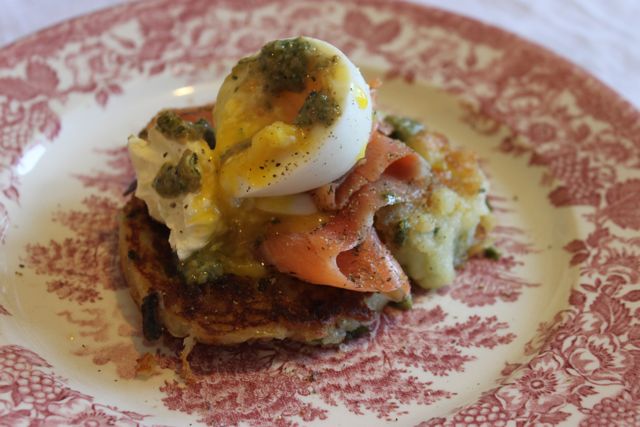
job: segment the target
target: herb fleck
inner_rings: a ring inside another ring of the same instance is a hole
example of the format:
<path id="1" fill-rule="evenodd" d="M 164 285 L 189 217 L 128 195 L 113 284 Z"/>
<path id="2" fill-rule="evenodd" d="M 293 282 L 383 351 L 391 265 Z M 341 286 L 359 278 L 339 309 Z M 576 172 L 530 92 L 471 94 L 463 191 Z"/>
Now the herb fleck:
<path id="1" fill-rule="evenodd" d="M 389 137 L 401 140 L 406 143 L 414 136 L 416 135 L 424 129 L 424 125 L 410 118 L 390 115 L 385 117 L 384 121 L 392 126 L 393 130 Z"/>
<path id="2" fill-rule="evenodd" d="M 495 261 L 499 260 L 501 256 L 499 252 L 493 247 L 489 247 L 484 249 L 483 253 L 484 257 Z"/>

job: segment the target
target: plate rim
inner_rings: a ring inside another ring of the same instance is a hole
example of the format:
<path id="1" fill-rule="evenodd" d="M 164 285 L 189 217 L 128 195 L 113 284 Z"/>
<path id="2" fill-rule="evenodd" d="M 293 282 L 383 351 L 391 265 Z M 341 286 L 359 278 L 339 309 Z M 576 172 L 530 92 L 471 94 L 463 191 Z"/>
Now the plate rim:
<path id="1" fill-rule="evenodd" d="M 640 121 L 640 113 L 632 104 L 606 84 L 591 75 L 588 71 L 542 46 L 493 25 L 482 22 L 466 16 L 429 6 L 400 2 L 395 5 L 408 14 L 412 11 L 437 16 L 442 19 L 449 19 L 460 24 L 463 30 L 478 31 L 486 35 L 499 36 L 494 41 L 499 44 L 515 43 L 535 52 L 548 62 L 555 64 L 561 64 L 570 74 L 574 84 L 583 85 L 589 94 L 595 94 L 603 100 L 615 101 L 609 107 L 613 114 L 618 114 L 618 121 L 633 124 L 638 128 Z M 128 13 L 145 7 L 151 4 L 158 4 L 171 3 L 165 0 L 147 0 L 133 3 L 126 3 L 106 8 L 70 19 L 43 29 L 19 39 L 1 48 L 0 53 L 5 53 L 23 48 L 30 43 L 66 29 L 73 30 L 74 26 L 98 16 Z M 363 5 L 382 5 L 389 6 L 388 2 L 377 0 L 353 0 L 347 3 Z M 605 121 L 614 119 L 606 111 L 601 108 L 594 110 L 594 116 Z M 577 243 L 568 242 L 568 246 L 574 244 L 567 250 L 576 256 L 584 253 L 584 248 Z M 10 60 L 0 60 L 0 71 L 6 70 L 6 64 L 11 62 L 16 63 L 26 59 L 18 55 Z M 548 353 L 549 360 L 538 361 L 549 366 L 559 362 L 553 353 Z M 255 4 L 278 3 L 286 3 L 290 0 L 265 0 Z M 536 365 L 529 362 L 529 369 L 535 371 Z M 25 50 L 21 54 L 27 56 L 32 53 Z M 215 3 L 225 4 L 224 0 Z M 0 210 L 0 221 L 3 214 Z M 631 178 L 624 182 L 635 180 Z M 556 420 L 549 420 L 552 424 Z M 1 190 L 7 190 L 6 186 Z"/>

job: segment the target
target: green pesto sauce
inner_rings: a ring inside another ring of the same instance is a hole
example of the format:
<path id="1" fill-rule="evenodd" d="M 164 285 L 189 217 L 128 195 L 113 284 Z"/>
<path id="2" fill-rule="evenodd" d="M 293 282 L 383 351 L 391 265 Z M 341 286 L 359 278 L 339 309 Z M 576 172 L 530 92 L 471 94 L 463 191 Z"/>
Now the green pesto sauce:
<path id="1" fill-rule="evenodd" d="M 345 339 L 348 340 L 356 339 L 361 337 L 368 333 L 370 330 L 368 326 L 364 325 L 361 325 L 356 328 L 355 329 L 350 331 L 346 331 L 346 334 Z"/>
<path id="2" fill-rule="evenodd" d="M 199 190 L 201 186 L 201 172 L 198 163 L 198 156 L 187 148 L 182 155 L 177 165 L 166 162 L 161 167 L 153 181 L 152 186 L 161 197 L 166 198 L 172 198 Z"/>
<path id="3" fill-rule="evenodd" d="M 265 45 L 261 50 L 257 59 L 260 71 L 264 74 L 266 82 L 266 90 L 274 95 L 284 91 L 301 92 L 305 89 L 305 81 L 308 76 L 312 56 L 316 54 L 316 49 L 307 41 L 299 37 L 294 39 L 278 40 L 273 41 Z"/>
<path id="4" fill-rule="evenodd" d="M 163 111 L 158 116 L 156 122 L 156 128 L 167 138 L 178 140 L 185 140 L 183 139 L 193 140 L 204 139 L 212 150 L 215 148 L 215 135 L 214 131 L 206 120 L 201 119 L 194 123 L 184 120 L 173 111 Z"/>
<path id="5" fill-rule="evenodd" d="M 406 143 L 425 128 L 424 125 L 417 121 L 406 117 L 394 116 L 390 115 L 385 117 L 384 121 L 392 126 L 393 130 L 389 137 L 401 140 Z"/>
<path id="6" fill-rule="evenodd" d="M 325 126 L 331 125 L 341 113 L 341 109 L 339 105 L 331 95 L 322 91 L 312 91 L 308 95 L 295 120 L 294 124 L 298 126 L 310 126 L 316 124 L 321 124 Z"/>
<path id="7" fill-rule="evenodd" d="M 393 306 L 401 310 L 408 310 L 412 309 L 413 305 L 413 302 L 411 294 L 408 294 L 404 299 L 398 302 L 392 303 Z"/>
<path id="8" fill-rule="evenodd" d="M 500 260 L 501 255 L 500 254 L 494 247 L 488 247 L 484 249 L 483 253 L 484 257 L 494 261 L 496 261 Z"/>
<path id="9" fill-rule="evenodd" d="M 224 273 L 223 265 L 216 253 L 211 247 L 206 247 L 196 252 L 186 259 L 178 262 L 178 270 L 186 283 L 190 285 L 201 285 L 215 280 L 221 277 Z"/>

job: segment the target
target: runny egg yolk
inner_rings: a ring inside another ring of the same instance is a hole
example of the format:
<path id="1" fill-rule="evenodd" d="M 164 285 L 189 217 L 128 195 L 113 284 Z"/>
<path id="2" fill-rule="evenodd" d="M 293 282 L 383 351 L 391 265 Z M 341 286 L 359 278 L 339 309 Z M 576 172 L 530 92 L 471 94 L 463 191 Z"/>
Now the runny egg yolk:
<path id="1" fill-rule="evenodd" d="M 307 192 L 342 177 L 364 155 L 372 127 L 372 106 L 369 87 L 359 71 L 338 49 L 322 41 L 302 37 L 269 43 L 256 55 L 241 60 L 227 77 L 219 92 L 214 112 L 215 142 L 206 141 L 203 125 L 186 121 L 168 111 L 158 113 L 144 138 L 129 137 L 129 149 L 138 180 L 136 196 L 146 202 L 150 215 L 170 229 L 169 242 L 181 261 L 212 255 L 227 273 L 253 277 L 265 275 L 265 266 L 254 256 L 255 243 L 267 225 L 276 227 L 282 216 L 295 217 L 286 224 L 301 230 L 310 230 L 327 222 L 327 215 L 318 212 L 313 200 Z M 181 168 L 191 165 L 185 159 L 192 161 L 197 173 L 181 175 Z"/>
<path id="2" fill-rule="evenodd" d="M 317 188 L 342 176 L 363 156 L 372 127 L 372 108 L 368 85 L 360 72 L 342 52 L 326 42 L 306 37 L 269 42 L 257 55 L 241 60 L 234 68 L 221 87 L 216 103 L 215 116 L 220 186 L 232 197 L 257 197 L 290 195 Z"/>

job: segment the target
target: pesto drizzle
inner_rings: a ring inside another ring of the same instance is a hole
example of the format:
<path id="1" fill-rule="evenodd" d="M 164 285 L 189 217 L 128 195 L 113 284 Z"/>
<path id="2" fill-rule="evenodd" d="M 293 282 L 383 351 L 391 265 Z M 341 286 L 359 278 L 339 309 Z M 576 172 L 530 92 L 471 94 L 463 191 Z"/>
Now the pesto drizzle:
<path id="1" fill-rule="evenodd" d="M 294 124 L 298 126 L 310 126 L 316 124 L 321 124 L 325 126 L 330 126 L 341 113 L 341 109 L 339 105 L 331 95 L 323 91 L 312 91 L 308 95 L 295 120 Z"/>
<path id="2" fill-rule="evenodd" d="M 177 266 L 180 274 L 185 282 L 190 285 L 202 285 L 206 283 L 214 281 L 219 278 L 224 274 L 224 267 L 214 249 L 208 246 L 197 251 L 185 260 L 179 261 Z"/>
<path id="3" fill-rule="evenodd" d="M 198 156 L 187 148 L 183 153 L 177 165 L 167 162 L 162 165 L 151 185 L 162 198 L 173 198 L 184 194 L 198 191 L 201 186 L 201 171 L 198 162 Z"/>
<path id="4" fill-rule="evenodd" d="M 494 247 L 488 247 L 484 249 L 483 253 L 484 257 L 494 261 L 496 261 L 500 260 L 501 255 L 500 254 Z"/>
<path id="5" fill-rule="evenodd" d="M 312 55 L 315 54 L 315 48 L 307 41 L 299 37 L 294 39 L 276 40 L 269 43 L 264 46 L 257 58 L 260 71 L 262 72 L 265 77 L 266 83 L 265 88 L 272 94 L 277 94 L 284 91 L 301 92 L 305 89 L 305 82 L 309 74 L 309 69 Z"/>
<path id="6" fill-rule="evenodd" d="M 188 139 L 189 140 L 195 140 L 204 139 L 210 148 L 214 150 L 216 142 L 214 130 L 205 119 L 199 119 L 195 124 L 182 119 L 179 115 L 172 111 L 167 110 L 160 113 L 156 120 L 156 129 L 162 133 L 166 137 L 171 139 L 180 140 Z"/>
<path id="7" fill-rule="evenodd" d="M 299 37 L 294 39 L 276 40 L 269 43 L 264 46 L 255 60 L 259 71 L 264 76 L 264 87 L 267 97 L 267 106 L 272 105 L 269 96 L 276 96 L 285 91 L 298 93 L 306 91 L 308 80 L 316 81 L 321 70 L 327 70 L 338 62 L 338 56 L 322 57 L 314 46 L 303 38 Z M 339 105 L 331 94 L 322 90 L 309 92 L 294 121 L 297 126 L 310 126 L 315 124 L 330 125 L 341 115 L 341 110 Z"/>
<path id="8" fill-rule="evenodd" d="M 393 131 L 389 136 L 394 139 L 398 139 L 406 143 L 413 137 L 425 129 L 424 125 L 417 121 L 407 117 L 403 117 L 390 115 L 384 118 L 384 121 L 393 127 Z"/>

